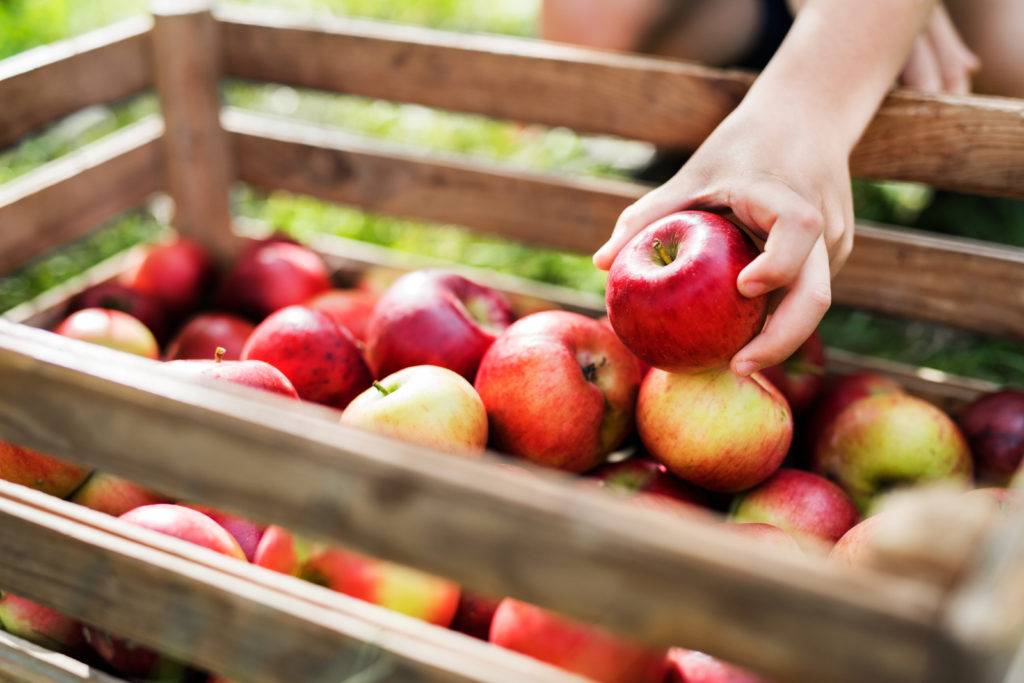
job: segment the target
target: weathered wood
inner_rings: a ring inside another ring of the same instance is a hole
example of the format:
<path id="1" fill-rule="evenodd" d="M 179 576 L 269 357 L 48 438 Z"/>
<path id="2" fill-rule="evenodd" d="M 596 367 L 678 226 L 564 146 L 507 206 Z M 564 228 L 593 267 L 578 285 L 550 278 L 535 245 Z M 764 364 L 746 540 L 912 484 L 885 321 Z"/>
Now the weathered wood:
<path id="1" fill-rule="evenodd" d="M 152 85 L 149 46 L 151 24 L 150 18 L 133 18 L 75 38 L 30 50 L 0 62 L 0 149 L 12 144 L 27 134 L 44 125 L 89 106 L 119 100 L 142 91 Z"/>
<path id="2" fill-rule="evenodd" d="M 264 189 L 283 189 L 388 214 L 464 225 L 534 244 L 584 252 L 595 250 L 606 238 L 620 211 L 648 188 L 635 183 L 516 171 L 463 159 L 433 155 L 366 140 L 334 129 L 272 118 L 230 109 L 223 118 L 235 146 L 240 179 Z M 860 224 L 854 253 L 834 284 L 835 302 L 997 334 L 1024 335 L 1024 250 L 1009 247 Z"/>
<path id="3" fill-rule="evenodd" d="M 226 260 L 233 254 L 237 244 L 232 229 L 229 195 L 234 172 L 226 137 L 220 127 L 220 96 L 221 54 L 220 33 L 205 1 L 177 2 L 173 0 L 153 0 L 152 7 L 155 17 L 152 42 L 155 79 L 166 127 L 165 144 L 167 188 L 175 204 L 172 225 L 182 234 L 205 244 L 219 260 Z"/>
<path id="4" fill-rule="evenodd" d="M 4 632 L 0 630 L 0 680 L 11 683 L 125 683 L 119 679 L 115 678 L 71 658 L 45 649 Z"/>
<path id="5" fill-rule="evenodd" d="M 92 464 L 183 498 L 206 502 L 451 577 L 481 591 L 522 597 L 658 644 L 682 643 L 757 667 L 786 680 L 944 680 L 958 653 L 931 624 L 938 606 L 933 588 L 915 583 L 839 574 L 810 560 L 776 556 L 719 530 L 714 523 L 636 506 L 589 489 L 571 486 L 558 474 L 496 466 L 490 459 L 468 459 L 440 454 L 340 426 L 333 412 L 227 386 L 188 384 L 157 364 L 0 321 L 0 435 L 39 449 Z M 644 586 L 622 600 L 622 586 Z"/>
<path id="6" fill-rule="evenodd" d="M 151 117 L 39 168 L 0 187 L 0 274 L 22 265 L 51 249 L 71 243 L 117 215 L 138 206 L 162 185 L 162 156 L 159 141 L 164 128 L 158 118 Z"/>
<path id="7" fill-rule="evenodd" d="M 459 634 L 449 632 L 293 578 L 275 574 L 166 536 L 134 527 L 115 519 L 6 482 L 0 482 L 0 515 L 5 533 L 0 539 L 0 582 L 15 592 L 189 662 L 243 681 L 286 683 L 336 683 L 362 672 L 367 679 L 420 682 L 445 681 L 583 683 L 579 678 Z"/>
<path id="8" fill-rule="evenodd" d="M 742 98 L 754 77 L 740 72 L 717 70 L 683 62 L 612 53 L 521 39 L 446 33 L 428 29 L 331 18 L 306 19 L 285 13 L 244 8 L 221 9 L 227 75 L 394 100 L 644 140 L 666 147 L 695 148 Z M 899 92 L 888 98 L 852 158 L 852 170 L 856 176 L 920 181 L 942 188 L 1024 197 L 1024 102 L 999 98 L 936 96 Z"/>

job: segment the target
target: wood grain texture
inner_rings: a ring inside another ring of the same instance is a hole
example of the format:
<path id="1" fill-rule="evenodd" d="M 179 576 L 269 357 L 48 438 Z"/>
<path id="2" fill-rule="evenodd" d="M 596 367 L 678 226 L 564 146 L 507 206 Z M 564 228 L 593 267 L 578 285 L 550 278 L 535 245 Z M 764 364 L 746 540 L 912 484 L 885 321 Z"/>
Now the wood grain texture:
<path id="1" fill-rule="evenodd" d="M 240 179 L 265 190 L 282 189 L 387 214 L 463 225 L 532 244 L 583 252 L 592 251 L 602 244 L 622 209 L 646 191 L 647 187 L 633 183 L 517 171 L 460 158 L 429 155 L 367 140 L 333 129 L 229 109 L 223 121 L 233 140 Z M 834 301 L 903 316 L 936 321 L 988 333 L 1024 336 L 1024 250 L 863 224 L 858 226 L 855 250 L 834 284 Z"/>
<path id="2" fill-rule="evenodd" d="M 163 128 L 158 118 L 151 117 L 58 159 L 0 187 L 0 275 L 18 267 L 56 247 L 67 245 L 119 214 L 137 207 L 162 185 L 162 156 L 159 142 Z"/>
<path id="3" fill-rule="evenodd" d="M 10 683 L 125 683 L 122 680 L 106 674 L 69 657 L 45 649 L 4 632 L 0 630 L 0 680 Z"/>
<path id="4" fill-rule="evenodd" d="M 445 681 L 583 683 L 579 678 L 459 634 L 443 630 L 293 578 L 280 575 L 223 556 L 7 482 L 0 482 L 0 515 L 5 533 L 0 539 L 0 582 L 25 596 L 189 662 L 239 680 L 260 683 L 337 683 L 362 674 L 366 679 L 424 683 Z"/>
<path id="5" fill-rule="evenodd" d="M 849 681 L 944 680 L 959 652 L 931 624 L 938 608 L 936 591 L 926 585 L 836 572 L 808 559 L 775 556 L 718 530 L 717 524 L 633 505 L 596 491 L 571 485 L 554 473 L 498 466 L 491 460 L 448 456 L 342 427 L 335 412 L 247 392 L 242 387 L 192 384 L 179 380 L 158 364 L 0 321 L 0 436 L 65 457 L 92 464 L 179 497 L 206 502 L 451 577 L 484 593 L 515 595 L 660 645 L 684 643 L 761 669 L 784 680 Z M 622 586 L 645 586 L 623 601 Z M 92 427 L 104 423 L 102 435 Z"/>
<path id="6" fill-rule="evenodd" d="M 226 8 L 218 14 L 223 27 L 226 75 L 393 100 L 645 140 L 666 147 L 694 149 L 740 101 L 753 79 L 751 74 L 717 70 L 686 63 L 513 38 L 446 33 L 427 29 L 330 18 L 311 19 L 248 8 Z M 972 96 L 935 96 L 898 92 L 888 98 L 852 157 L 852 171 L 856 176 L 921 181 L 938 187 L 1024 198 L 1024 101 Z"/>
<path id="7" fill-rule="evenodd" d="M 149 46 L 151 22 L 148 18 L 135 18 L 65 41 L 33 49 L 0 62 L 0 139 L 0 150 L 44 125 L 89 106 L 117 101 L 143 91 L 152 84 Z"/>

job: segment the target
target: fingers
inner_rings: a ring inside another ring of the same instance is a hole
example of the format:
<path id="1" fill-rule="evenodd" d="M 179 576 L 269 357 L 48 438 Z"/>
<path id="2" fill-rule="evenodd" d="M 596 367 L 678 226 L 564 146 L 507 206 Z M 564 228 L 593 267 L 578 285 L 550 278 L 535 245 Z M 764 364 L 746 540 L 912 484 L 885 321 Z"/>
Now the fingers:
<path id="1" fill-rule="evenodd" d="M 971 76 L 980 66 L 980 61 L 964 43 L 944 7 L 940 5 L 933 13 L 929 25 L 928 36 L 938 61 L 941 77 L 946 91 L 957 94 L 968 94 L 971 90 Z"/>
<path id="2" fill-rule="evenodd" d="M 692 198 L 688 196 L 685 184 L 677 177 L 645 195 L 624 210 L 618 219 L 612 234 L 608 241 L 596 251 L 593 257 L 594 265 L 603 270 L 608 270 L 621 250 L 634 236 L 652 223 L 691 204 Z"/>
<path id="3" fill-rule="evenodd" d="M 731 363 L 732 370 L 743 377 L 763 368 L 780 363 L 792 355 L 798 348 L 815 330 L 831 303 L 831 288 L 828 257 L 823 238 L 818 238 L 796 281 L 769 319 L 762 332 L 745 347 L 736 354 Z"/>
<path id="4" fill-rule="evenodd" d="M 930 40 L 922 35 L 915 40 L 909 57 L 901 78 L 902 83 L 907 87 L 925 92 L 937 93 L 942 90 L 943 82 L 939 63 Z"/>

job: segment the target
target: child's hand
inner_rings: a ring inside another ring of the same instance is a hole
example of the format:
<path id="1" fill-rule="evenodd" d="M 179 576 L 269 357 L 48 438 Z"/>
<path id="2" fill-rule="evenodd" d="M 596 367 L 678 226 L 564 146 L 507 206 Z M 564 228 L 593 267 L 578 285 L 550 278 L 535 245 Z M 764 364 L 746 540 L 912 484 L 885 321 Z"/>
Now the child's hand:
<path id="1" fill-rule="evenodd" d="M 935 8 L 924 30 L 916 39 L 907 62 L 900 77 L 900 82 L 907 87 L 927 92 L 947 92 L 957 94 L 968 94 L 971 90 L 971 77 L 981 66 L 977 56 L 966 46 L 943 5 L 939 4 Z"/>

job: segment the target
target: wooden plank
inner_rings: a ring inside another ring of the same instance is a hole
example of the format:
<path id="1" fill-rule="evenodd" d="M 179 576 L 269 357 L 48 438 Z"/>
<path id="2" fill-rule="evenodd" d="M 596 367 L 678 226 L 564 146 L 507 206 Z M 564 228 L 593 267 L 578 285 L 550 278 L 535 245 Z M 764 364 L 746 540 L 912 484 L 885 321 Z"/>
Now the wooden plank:
<path id="1" fill-rule="evenodd" d="M 229 76 L 387 99 L 645 140 L 664 147 L 694 149 L 741 100 L 753 78 L 750 74 L 712 69 L 683 62 L 612 53 L 515 38 L 447 33 L 422 28 L 322 17 L 311 19 L 285 13 L 238 7 L 220 10 L 226 52 L 225 69 Z M 919 181 L 938 187 L 1024 198 L 1024 101 L 974 96 L 933 96 L 899 91 L 888 98 L 851 159 L 856 176 Z"/>
<path id="2" fill-rule="evenodd" d="M 387 214 L 463 225 L 529 243 L 582 252 L 592 251 L 603 242 L 622 209 L 648 189 L 641 184 L 510 170 L 460 158 L 424 154 L 393 145 L 373 142 L 333 129 L 229 109 L 223 117 L 235 147 L 240 179 L 266 190 L 282 189 Z M 988 333 L 1024 336 L 1024 253 L 1022 249 L 859 224 L 854 252 L 834 284 L 834 301 L 903 316 L 936 321 Z"/>
<path id="3" fill-rule="evenodd" d="M 162 157 L 159 142 L 163 130 L 159 118 L 151 117 L 65 156 L 0 187 L 0 275 L 22 265 L 51 249 L 69 244 L 115 216 L 138 206 L 162 185 Z"/>
<path id="4" fill-rule="evenodd" d="M 763 670 L 784 680 L 849 681 L 945 680 L 959 653 L 931 624 L 938 607 L 936 590 L 917 583 L 840 573 L 804 558 L 777 557 L 718 530 L 714 523 L 643 508 L 593 490 L 570 485 L 556 473 L 498 467 L 489 458 L 469 459 L 440 454 L 340 426 L 335 412 L 230 387 L 187 383 L 157 364 L 0 321 L 0 432 L 2 436 L 71 459 L 84 461 L 179 497 L 198 500 L 349 545 L 369 553 L 445 575 L 483 592 L 515 595 L 660 645 L 684 643 Z M 644 587 L 622 601 L 622 586 Z"/>
<path id="5" fill-rule="evenodd" d="M 0 680 L 11 683 L 124 683 L 121 679 L 117 679 L 69 657 L 45 649 L 0 630 Z"/>
<path id="6" fill-rule="evenodd" d="M 75 38 L 30 50 L 0 62 L 0 149 L 12 144 L 27 134 L 44 125 L 89 106 L 117 101 L 143 91 L 151 85 L 149 41 L 152 22 L 146 17 L 136 17 Z"/>

